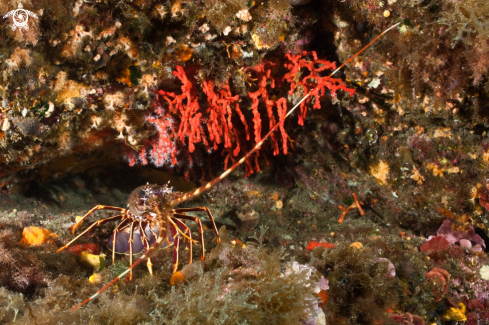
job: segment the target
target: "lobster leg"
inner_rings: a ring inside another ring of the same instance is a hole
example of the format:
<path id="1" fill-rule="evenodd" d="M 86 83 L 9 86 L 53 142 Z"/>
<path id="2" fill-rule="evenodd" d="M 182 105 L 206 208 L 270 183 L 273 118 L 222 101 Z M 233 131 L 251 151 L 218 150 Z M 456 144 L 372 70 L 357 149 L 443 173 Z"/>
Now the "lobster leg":
<path id="1" fill-rule="evenodd" d="M 173 258 L 173 264 L 174 262 L 173 269 L 173 273 L 176 273 L 178 269 L 179 259 L 179 244 L 180 236 L 177 231 L 176 229 L 175 231 L 174 241 Z M 171 227 L 175 227 L 176 226 L 170 225 Z"/>
<path id="2" fill-rule="evenodd" d="M 117 234 L 120 230 L 120 228 L 126 226 L 126 225 L 129 221 L 129 219 L 126 219 L 118 225 L 116 227 L 113 232 L 114 237 L 113 242 L 112 257 L 112 261 L 114 265 L 115 262 L 115 257 L 117 238 Z"/>
<path id="3" fill-rule="evenodd" d="M 180 227 L 184 228 L 188 237 L 191 239 L 192 238 L 190 228 L 181 221 L 177 219 L 172 220 Z M 193 253 L 192 246 L 192 242 L 193 241 L 189 240 L 189 264 L 193 263 L 192 262 L 192 257 Z"/>
<path id="4" fill-rule="evenodd" d="M 215 223 L 214 218 L 211 213 L 209 209 L 206 207 L 198 207 L 196 208 L 181 208 L 172 210 L 172 211 L 177 213 L 194 212 L 205 212 L 207 215 L 211 223 L 212 223 L 213 229 L 217 237 L 217 241 L 219 245 L 220 241 L 219 234 L 217 228 L 217 227 Z"/>
<path id="5" fill-rule="evenodd" d="M 161 245 L 163 241 L 163 237 L 159 237 L 154 245 L 144 254 L 139 258 L 127 269 L 118 276 L 111 281 L 105 286 L 90 297 L 86 299 L 77 305 L 71 308 L 70 311 L 73 311 L 86 304 L 101 294 L 109 288 L 115 283 L 124 277 L 133 269 L 140 263 L 145 259 L 150 257 L 150 254 L 155 252 L 156 248 Z M 178 269 L 178 249 L 173 251 L 174 261 L 174 273 L 176 272 L 175 267 L 175 263 Z M 179 236 L 175 228 L 174 244 L 178 246 Z M 171 223 L 169 227 L 174 227 Z"/>
<path id="6" fill-rule="evenodd" d="M 130 258 L 130 266 L 132 266 L 133 262 L 133 242 L 134 242 L 133 238 L 135 222 L 133 221 L 130 226 L 130 231 L 129 244 L 129 248 L 130 254 L 129 252 Z M 131 270 L 129 275 L 129 279 L 132 280 L 133 273 L 131 268 Z"/>
<path id="7" fill-rule="evenodd" d="M 86 304 L 97 297 L 109 288 L 115 283 L 124 277 L 133 269 L 140 263 L 145 259 L 150 257 L 150 254 L 154 253 L 157 248 L 162 244 L 164 237 L 159 237 L 154 245 L 144 254 L 139 258 L 127 269 L 118 276 L 111 281 L 105 286 L 90 297 L 86 299 L 77 305 L 71 308 L 70 311 L 73 311 Z M 174 274 L 178 268 L 178 249 L 174 250 L 173 254 L 174 260 Z M 174 245 L 178 247 L 179 245 L 179 235 L 176 229 L 175 230 L 174 241 Z M 170 224 L 169 227 L 174 227 L 173 224 Z"/>
<path id="8" fill-rule="evenodd" d="M 151 259 L 152 258 L 148 257 L 147 262 L 147 267 L 150 274 L 151 275 L 153 275 L 153 271 L 152 267 L 153 265 L 151 261 Z"/>
<path id="9" fill-rule="evenodd" d="M 186 215 L 182 214 L 173 214 L 173 219 L 174 217 L 176 222 L 179 219 L 190 220 L 196 222 L 198 225 L 201 243 L 202 254 L 201 255 L 201 260 L 203 261 L 205 257 L 205 248 L 203 230 L 202 224 L 200 219 L 196 217 Z M 191 262 L 192 261 L 188 262 L 191 263 Z"/>
<path id="10" fill-rule="evenodd" d="M 159 237 L 158 233 L 157 235 L 156 233 L 151 226 L 155 220 L 154 219 L 151 215 L 147 214 L 146 213 L 145 218 L 149 220 L 149 231 L 152 233 L 156 241 Z M 152 265 L 153 265 L 150 258 L 148 258 L 147 265 L 149 271 L 152 276 L 153 274 L 152 269 Z M 147 250 L 149 250 L 149 240 L 146 235 L 146 234 L 142 229 L 144 229 L 146 228 L 146 224 L 144 224 L 141 229 L 141 230 L 144 235 L 145 238 L 148 239 L 148 245 L 146 249 Z M 166 239 L 167 241 L 169 240 L 167 239 Z"/>
<path id="11" fill-rule="evenodd" d="M 149 258 L 148 256 L 147 267 L 151 275 L 153 275 L 153 271 L 152 268 L 153 264 L 152 264 L 150 256 Z M 154 237 L 157 239 L 160 237 L 150 228 L 150 230 Z M 170 244 L 170 243 L 168 239 L 166 239 L 168 247 Z M 146 250 L 149 251 L 149 248 Z"/>
<path id="12" fill-rule="evenodd" d="M 78 239 L 86 233 L 97 226 L 111 221 L 123 219 L 126 216 L 122 215 L 117 215 L 119 216 L 115 216 L 99 220 L 95 222 L 86 229 L 81 233 L 69 242 L 69 243 L 57 250 L 57 252 L 59 252 L 67 248 Z"/>
<path id="13" fill-rule="evenodd" d="M 146 251 L 148 251 L 150 247 L 150 241 L 146 234 L 144 230 L 146 227 L 147 223 L 142 224 L 142 220 L 140 220 L 139 223 L 139 230 L 141 235 L 141 239 Z M 152 267 L 153 265 L 150 258 L 148 258 L 147 265 L 148 270 L 151 275 L 153 275 L 153 271 Z M 153 232 L 153 236 L 157 234 Z M 159 238 L 155 236 L 156 239 Z"/>
<path id="14" fill-rule="evenodd" d="M 72 230 L 72 234 L 75 234 L 76 229 L 80 226 L 84 219 L 86 218 L 95 211 L 98 210 L 113 210 L 121 212 L 124 216 L 125 215 L 127 214 L 127 210 L 122 208 L 110 206 L 101 205 L 97 205 L 86 213 L 75 225 Z"/>

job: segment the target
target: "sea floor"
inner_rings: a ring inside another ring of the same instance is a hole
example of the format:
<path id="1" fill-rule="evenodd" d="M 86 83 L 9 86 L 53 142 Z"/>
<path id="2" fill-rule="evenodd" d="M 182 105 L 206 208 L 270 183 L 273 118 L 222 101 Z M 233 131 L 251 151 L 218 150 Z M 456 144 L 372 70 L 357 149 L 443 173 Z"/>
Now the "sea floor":
<path id="1" fill-rule="evenodd" d="M 219 245 L 206 214 L 194 213 L 204 224 L 206 259 L 200 263 L 200 244 L 193 246 L 193 264 L 188 268 L 189 249 L 186 241 L 180 247 L 180 278 L 172 277 L 173 248 L 159 249 L 152 258 L 154 275 L 150 276 L 144 262 L 135 268 L 132 282 L 127 278 L 119 281 L 93 301 L 74 311 L 68 310 L 95 293 L 129 266 L 128 255 L 117 255 L 113 264 L 112 255 L 106 244 L 116 224 L 110 223 L 97 227 L 80 238 L 76 244 L 96 244 L 101 250 L 92 255 L 105 255 L 100 266 L 69 251 L 55 252 L 73 238 L 71 230 L 77 219 L 97 204 L 126 207 L 129 194 L 137 187 L 147 183 L 170 184 L 183 191 L 195 188 L 194 184 L 155 169 L 120 166 L 62 177 L 40 185 L 31 181 L 26 191 L 0 192 L 0 264 L 3 270 L 0 276 L 0 324 L 265 324 L 399 324 L 397 316 L 415 315 L 427 323 L 452 324 L 477 311 L 468 309 L 471 301 L 481 300 L 486 286 L 479 273 L 480 268 L 489 262 L 485 253 L 453 243 L 449 246 L 420 252 L 429 235 L 437 235 L 438 224 L 430 222 L 421 231 L 419 225 L 404 226 L 394 203 L 377 204 L 370 196 L 396 199 L 370 176 L 359 173 L 344 173 L 348 168 L 336 163 L 330 169 L 322 168 L 317 155 L 305 160 L 276 162 L 257 175 L 246 178 L 238 171 L 195 200 L 185 203 L 184 207 L 208 207 L 213 215 L 222 240 Z M 42 245 L 20 245 L 27 227 L 45 228 L 53 235 Z M 111 210 L 97 211 L 83 223 L 86 227 L 96 220 L 116 215 Z M 198 238 L 198 227 L 189 224 L 194 238 Z M 357 196 L 362 209 L 358 209 L 353 193 Z M 472 236 L 472 247 L 478 243 Z"/>

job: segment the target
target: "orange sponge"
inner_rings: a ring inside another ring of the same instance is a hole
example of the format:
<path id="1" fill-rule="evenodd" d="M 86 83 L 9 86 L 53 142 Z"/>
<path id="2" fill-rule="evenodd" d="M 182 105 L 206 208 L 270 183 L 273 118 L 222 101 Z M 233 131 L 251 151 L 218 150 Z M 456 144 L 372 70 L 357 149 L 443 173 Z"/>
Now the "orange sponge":
<path id="1" fill-rule="evenodd" d="M 170 285 L 173 286 L 179 285 L 185 282 L 185 276 L 181 273 L 183 272 L 177 271 L 179 272 L 174 273 L 171 278 L 170 281 Z"/>
<path id="2" fill-rule="evenodd" d="M 20 243 L 24 245 L 33 245 L 38 246 L 47 243 L 55 244 L 53 239 L 57 238 L 57 235 L 53 233 L 46 229 L 37 227 L 27 227 L 23 229 L 22 237 Z"/>

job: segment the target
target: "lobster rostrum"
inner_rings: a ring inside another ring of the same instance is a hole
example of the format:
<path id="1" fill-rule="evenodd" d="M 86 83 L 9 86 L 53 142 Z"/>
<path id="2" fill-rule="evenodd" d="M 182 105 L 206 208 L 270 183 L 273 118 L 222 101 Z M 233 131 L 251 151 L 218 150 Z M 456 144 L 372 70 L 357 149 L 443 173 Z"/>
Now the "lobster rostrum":
<path id="1" fill-rule="evenodd" d="M 93 295 L 71 309 L 72 311 L 87 303 L 102 293 L 120 279 L 129 274 L 131 279 L 134 267 L 146 259 L 149 271 L 152 275 L 152 265 L 150 256 L 157 248 L 173 246 L 173 272 L 178 271 L 180 241 L 182 237 L 188 239 L 189 251 L 189 263 L 192 263 L 192 244 L 198 244 L 192 237 L 191 232 L 185 221 L 192 221 L 197 223 L 200 237 L 201 253 L 201 261 L 205 256 L 204 237 L 202 224 L 200 218 L 184 214 L 188 212 L 205 212 L 211 223 L 219 244 L 220 241 L 218 231 L 211 212 L 207 207 L 185 208 L 174 208 L 179 204 L 195 197 L 210 189 L 213 185 L 226 177 L 259 149 L 263 144 L 284 122 L 289 115 L 317 90 L 319 85 L 307 93 L 278 123 L 274 125 L 255 147 L 218 177 L 199 188 L 189 193 L 175 192 L 172 187 L 167 184 L 162 186 L 151 184 L 144 185 L 137 188 L 130 194 L 126 209 L 112 206 L 98 205 L 93 208 L 78 221 L 73 228 L 73 235 L 83 220 L 97 210 L 115 210 L 121 214 L 96 221 L 68 243 L 57 251 L 59 252 L 67 248 L 87 232 L 100 225 L 108 222 L 122 220 L 116 227 L 108 242 L 108 246 L 112 251 L 112 259 L 115 260 L 115 253 L 130 254 L 130 267 Z M 330 74 L 328 78 L 332 76 L 376 41 L 383 35 L 401 23 L 397 23 L 384 31 L 363 48 Z M 145 251 L 133 264 L 133 255 L 141 252 Z"/>

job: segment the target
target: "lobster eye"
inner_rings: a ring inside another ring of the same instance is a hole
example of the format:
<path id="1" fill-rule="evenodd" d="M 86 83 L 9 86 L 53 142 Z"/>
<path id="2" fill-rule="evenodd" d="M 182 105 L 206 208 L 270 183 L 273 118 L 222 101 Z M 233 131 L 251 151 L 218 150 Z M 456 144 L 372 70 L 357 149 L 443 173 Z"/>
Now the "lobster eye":
<path id="1" fill-rule="evenodd" d="M 140 190 L 139 195 L 141 197 L 142 197 L 146 196 L 146 192 L 144 190 Z"/>

